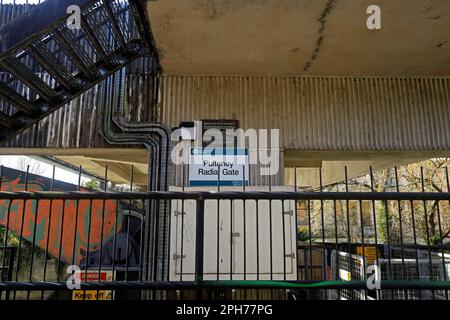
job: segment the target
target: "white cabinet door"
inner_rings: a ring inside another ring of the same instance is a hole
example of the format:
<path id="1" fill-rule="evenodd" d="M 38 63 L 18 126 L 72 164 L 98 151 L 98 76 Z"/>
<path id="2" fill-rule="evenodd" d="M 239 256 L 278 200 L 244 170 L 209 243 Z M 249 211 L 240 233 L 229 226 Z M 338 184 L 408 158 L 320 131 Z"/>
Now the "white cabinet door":
<path id="1" fill-rule="evenodd" d="M 271 201 L 265 200 L 261 200 L 256 203 L 256 201 L 245 201 L 245 211 L 243 201 L 234 201 L 235 208 L 233 240 L 234 278 L 243 280 L 245 272 L 247 280 L 256 280 L 259 273 L 259 280 L 270 279 L 270 273 L 274 280 L 283 280 L 286 271 L 286 279 L 295 279 L 295 257 L 294 253 L 295 241 L 295 218 L 293 209 L 295 205 L 295 201 L 285 200 L 275 200 Z"/>
<path id="2" fill-rule="evenodd" d="M 271 278 L 275 280 L 283 280 L 285 271 L 287 280 L 296 280 L 295 201 L 289 200 L 259 200 L 258 202 L 251 200 L 244 201 L 240 200 L 205 200 L 204 255 L 204 280 L 225 279 L 244 279 L 244 272 L 247 280 L 267 280 Z M 171 208 L 172 219 L 171 234 L 171 280 L 180 280 L 182 270 L 184 280 L 193 280 L 195 269 L 195 244 L 196 202 L 192 200 L 173 200 Z M 266 190 L 261 187 L 248 187 L 247 191 L 259 191 Z M 185 191 L 209 191 L 208 189 L 188 188 Z M 172 191 L 180 191 L 176 188 L 171 188 Z"/>

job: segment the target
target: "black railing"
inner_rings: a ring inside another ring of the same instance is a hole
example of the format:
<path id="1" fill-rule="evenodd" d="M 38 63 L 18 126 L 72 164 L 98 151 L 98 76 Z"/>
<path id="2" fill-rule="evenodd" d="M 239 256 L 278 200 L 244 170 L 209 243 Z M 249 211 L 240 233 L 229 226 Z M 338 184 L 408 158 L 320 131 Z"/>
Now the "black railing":
<path id="1" fill-rule="evenodd" d="M 17 292 L 26 291 L 28 299 L 32 291 L 68 291 L 67 282 L 61 275 L 64 266 L 77 265 L 87 280 L 91 274 L 91 281 L 82 281 L 80 290 L 114 290 L 126 297 L 126 291 L 135 290 L 138 298 L 153 297 L 153 293 L 169 292 L 182 290 L 193 290 L 192 296 L 199 298 L 206 289 L 253 289 L 274 291 L 279 290 L 301 291 L 315 289 L 324 293 L 323 297 L 330 298 L 332 290 L 337 290 L 341 298 L 344 290 L 362 291 L 367 296 L 372 294 L 367 288 L 365 269 L 369 263 L 383 263 L 381 270 L 385 272 L 394 262 L 404 267 L 382 278 L 380 290 L 426 290 L 447 299 L 449 287 L 448 276 L 450 260 L 447 255 L 450 245 L 427 242 L 427 235 L 416 244 L 392 239 L 375 239 L 374 232 L 391 226 L 378 222 L 371 226 L 374 230 L 362 225 L 358 234 L 351 230 L 330 234 L 328 230 L 336 230 L 330 219 L 337 212 L 326 212 L 325 208 L 336 201 L 355 202 L 357 209 L 354 213 L 367 214 L 361 210 L 366 203 L 383 203 L 389 216 L 398 201 L 414 205 L 422 205 L 432 201 L 434 206 L 447 210 L 450 197 L 449 192 L 335 192 L 253 191 L 248 186 L 246 191 L 195 192 L 191 191 L 153 192 L 84 192 L 80 191 L 22 192 L 0 192 L 3 222 L 11 230 L 2 241 L 5 245 L 10 242 L 13 232 L 18 238 L 17 258 L 12 281 L 2 281 L 0 290 Z M 167 272 L 163 278 L 149 277 L 147 262 L 156 249 L 144 246 L 143 230 L 153 214 L 146 209 L 150 202 L 170 201 L 172 205 L 171 216 L 169 220 L 171 234 L 158 234 L 168 242 L 166 261 Z M 309 236 L 297 247 L 296 235 L 290 223 L 296 218 L 297 212 L 291 210 L 299 201 L 306 201 L 310 215 L 318 201 L 320 218 L 309 216 Z M 348 266 L 343 270 L 343 259 L 332 260 L 332 256 L 342 251 L 360 261 L 359 276 Z M 36 265 L 40 251 L 53 256 L 56 261 L 54 279 L 50 279 L 49 258 Z M 426 266 L 415 270 L 417 274 L 408 278 L 405 273 L 415 268 L 415 261 Z M 296 249 L 309 251 L 301 263 Z M 113 276 L 106 282 L 100 275 L 109 270 Z M 376 257 L 360 253 L 374 247 Z M 48 269 L 43 279 L 38 279 L 43 268 Z M 27 261 L 27 272 L 23 272 L 22 261 Z M 310 272 L 313 268 L 320 269 L 319 273 Z M 299 267 L 307 271 L 297 273 Z M 334 237 L 336 242 L 326 241 Z M 319 253 L 313 257 L 314 249 Z"/>

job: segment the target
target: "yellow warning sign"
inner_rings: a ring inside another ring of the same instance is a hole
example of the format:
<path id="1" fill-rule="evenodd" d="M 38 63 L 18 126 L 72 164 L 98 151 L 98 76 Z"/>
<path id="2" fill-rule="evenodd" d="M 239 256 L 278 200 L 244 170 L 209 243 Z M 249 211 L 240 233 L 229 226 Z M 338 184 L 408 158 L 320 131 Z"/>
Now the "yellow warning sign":
<path id="1" fill-rule="evenodd" d="M 357 255 L 362 256 L 364 256 L 366 261 L 367 265 L 371 265 L 374 264 L 374 263 L 377 258 L 377 250 L 375 246 L 364 246 L 364 254 L 363 252 L 363 248 L 362 246 L 358 246 L 357 249 Z"/>
<path id="2" fill-rule="evenodd" d="M 339 275 L 340 279 L 345 281 L 349 281 L 353 280 L 351 278 L 351 273 L 345 270 L 341 269 L 339 271 Z"/>
<path id="3" fill-rule="evenodd" d="M 87 291 L 79 290 L 74 290 L 72 294 L 72 300 L 86 300 L 90 301 L 105 300 L 113 300 L 113 295 L 111 290 L 103 290 L 99 291 L 93 290 L 85 290 Z"/>
<path id="4" fill-rule="evenodd" d="M 111 290 L 73 290 L 72 295 L 72 300 L 89 300 L 93 301 L 102 300 L 113 300 L 114 296 L 114 292 Z M 96 270 L 80 270 L 75 273 L 75 279 L 82 282 L 99 282 L 113 281 L 114 277 L 112 271 L 100 271 L 100 273 Z"/>

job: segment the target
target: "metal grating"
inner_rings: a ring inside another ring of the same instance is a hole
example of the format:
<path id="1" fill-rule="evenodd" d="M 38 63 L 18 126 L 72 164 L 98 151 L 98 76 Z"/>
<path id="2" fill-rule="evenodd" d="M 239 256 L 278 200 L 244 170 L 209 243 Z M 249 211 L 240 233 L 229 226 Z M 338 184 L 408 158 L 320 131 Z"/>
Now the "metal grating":
<path id="1" fill-rule="evenodd" d="M 433 259 L 430 264 L 430 259 L 380 259 L 378 263 L 380 267 L 382 280 L 414 280 L 437 281 L 444 281 L 450 277 L 450 260 L 446 260 L 444 266 L 441 259 Z M 426 300 L 431 299 L 446 300 L 449 293 L 444 290 L 431 291 L 429 290 L 413 290 L 396 289 L 392 290 L 380 290 L 380 299 L 384 300 L 388 299 L 393 300 Z"/>
<path id="2" fill-rule="evenodd" d="M 358 255 L 350 254 L 346 252 L 333 250 L 332 253 L 332 267 L 334 279 L 342 281 L 365 280 L 365 270 L 366 268 L 363 257 Z M 365 290 L 342 289 L 337 291 L 337 295 L 340 300 L 366 300 L 367 296 Z"/>
<path id="3" fill-rule="evenodd" d="M 406 248 L 385 246 L 384 254 L 386 259 L 379 259 L 378 264 L 380 267 L 383 280 L 414 280 L 437 281 L 447 281 L 450 277 L 450 255 L 445 253 L 414 248 Z M 408 300 L 436 299 L 445 300 L 450 293 L 443 290 L 439 290 L 434 292 L 429 291 L 409 290 L 381 290 L 379 293 L 381 299 Z"/>

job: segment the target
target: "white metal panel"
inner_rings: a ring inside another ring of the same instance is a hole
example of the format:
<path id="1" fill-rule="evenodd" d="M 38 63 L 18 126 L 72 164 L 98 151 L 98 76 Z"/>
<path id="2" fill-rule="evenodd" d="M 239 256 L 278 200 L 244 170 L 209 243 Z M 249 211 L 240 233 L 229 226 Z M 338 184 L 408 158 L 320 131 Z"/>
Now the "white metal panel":
<path id="1" fill-rule="evenodd" d="M 244 270 L 247 280 L 269 280 L 271 272 L 274 280 L 283 280 L 286 269 L 286 280 L 295 280 L 297 272 L 295 212 L 295 201 L 285 199 L 284 206 L 281 200 L 259 200 L 257 206 L 256 201 L 248 200 L 244 204 L 243 200 L 205 200 L 205 213 L 204 280 L 216 280 L 218 272 L 221 280 L 230 279 L 230 273 L 234 280 L 244 279 Z M 172 216 L 171 237 L 171 280 L 194 280 L 195 265 L 196 203 L 192 200 L 173 200 L 171 212 Z M 247 191 L 267 191 L 269 187 L 246 187 Z M 214 188 L 185 188 L 186 191 L 212 191 Z M 231 187 L 227 187 L 220 190 L 237 191 L 242 189 Z M 274 191 L 286 190 L 286 187 L 272 187 Z M 172 187 L 170 191 L 179 191 L 180 188 Z M 283 236 L 283 218 L 284 220 L 284 239 Z"/>

